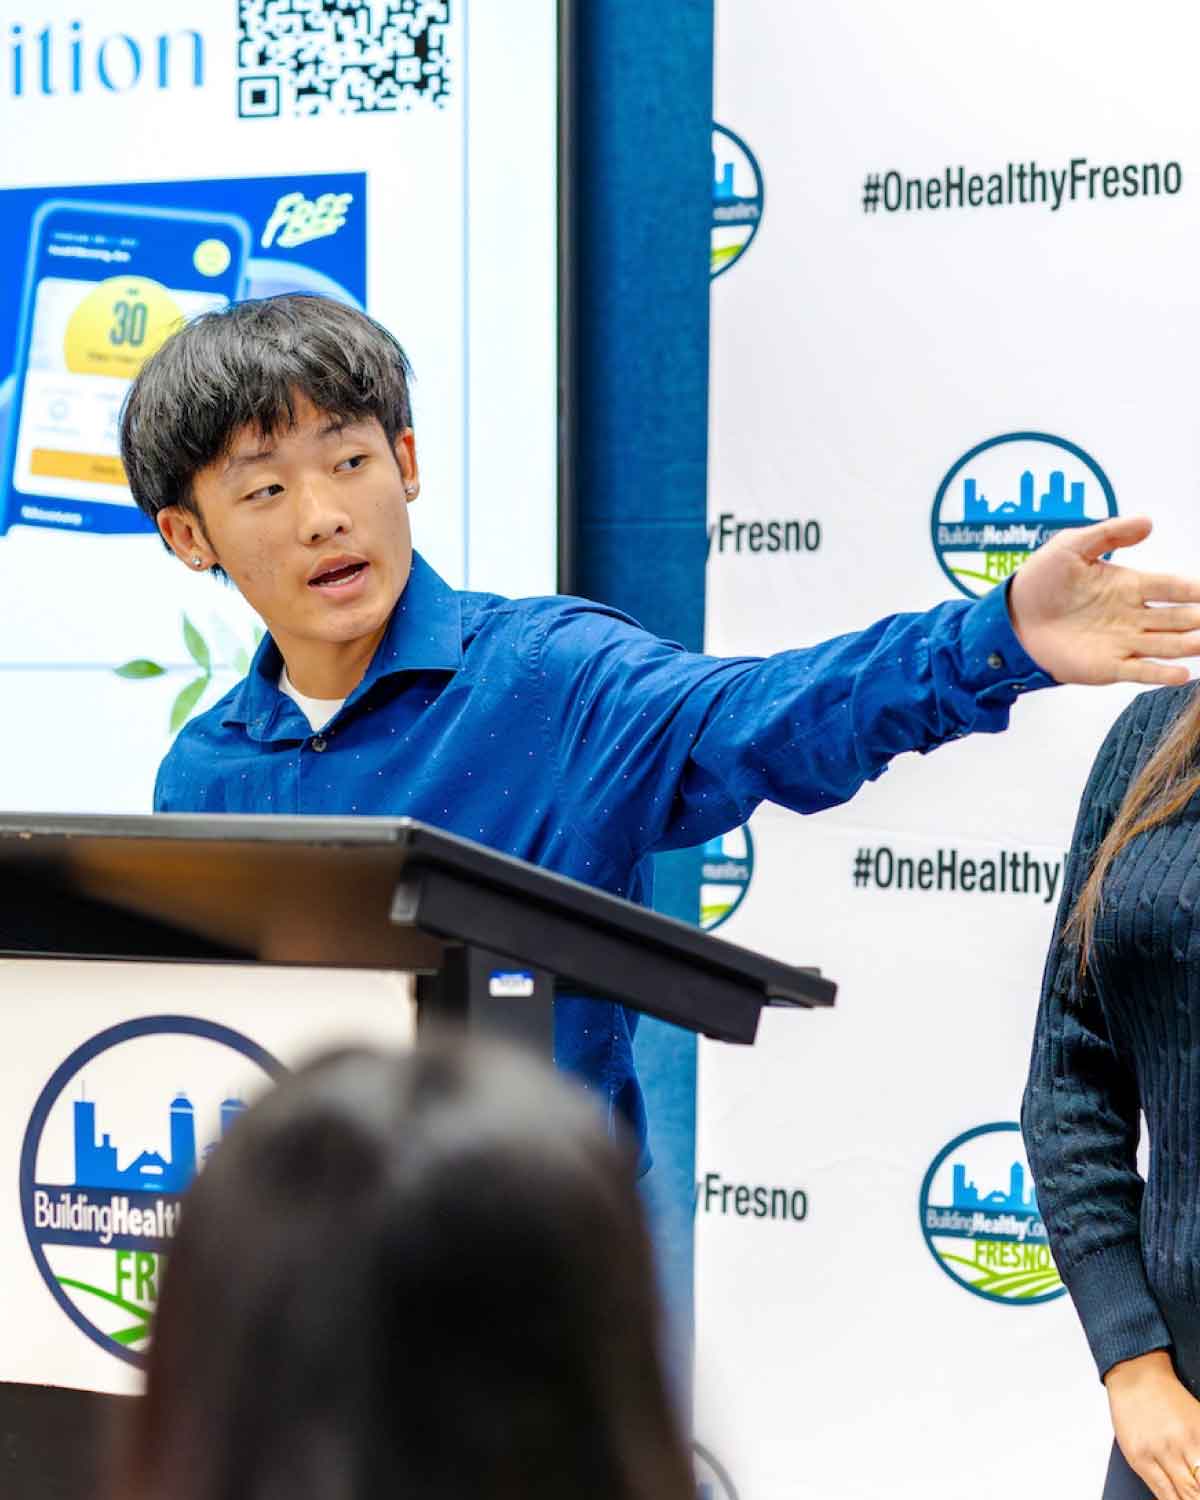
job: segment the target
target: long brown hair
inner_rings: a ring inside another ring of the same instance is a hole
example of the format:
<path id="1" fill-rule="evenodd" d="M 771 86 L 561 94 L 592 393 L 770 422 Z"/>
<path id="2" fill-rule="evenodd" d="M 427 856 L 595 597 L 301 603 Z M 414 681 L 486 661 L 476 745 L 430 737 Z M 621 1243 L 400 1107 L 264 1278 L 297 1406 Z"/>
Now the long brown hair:
<path id="1" fill-rule="evenodd" d="M 1200 767 L 1195 754 L 1200 741 L 1200 692 L 1192 691 L 1174 722 L 1127 789 L 1115 819 L 1098 848 L 1089 873 L 1065 928 L 1066 941 L 1078 946 L 1081 972 L 1086 970 L 1100 908 L 1103 883 L 1115 858 L 1134 838 L 1161 825 L 1181 811 L 1200 787 Z"/>

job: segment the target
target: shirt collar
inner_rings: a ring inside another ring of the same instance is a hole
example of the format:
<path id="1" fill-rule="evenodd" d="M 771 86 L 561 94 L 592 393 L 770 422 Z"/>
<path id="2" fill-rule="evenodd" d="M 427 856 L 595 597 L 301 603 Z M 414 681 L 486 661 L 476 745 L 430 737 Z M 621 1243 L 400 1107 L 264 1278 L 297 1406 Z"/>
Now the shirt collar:
<path id="1" fill-rule="evenodd" d="M 461 607 L 459 595 L 415 552 L 408 581 L 389 619 L 385 633 L 361 682 L 347 698 L 347 704 L 355 703 L 383 679 L 403 672 L 432 670 L 457 671 L 463 660 Z M 244 726 L 252 739 L 305 738 L 307 727 L 296 733 L 284 722 L 300 712 L 278 689 L 283 663 L 279 650 L 269 633 L 260 643 L 246 677 L 233 692 L 221 723 Z"/>

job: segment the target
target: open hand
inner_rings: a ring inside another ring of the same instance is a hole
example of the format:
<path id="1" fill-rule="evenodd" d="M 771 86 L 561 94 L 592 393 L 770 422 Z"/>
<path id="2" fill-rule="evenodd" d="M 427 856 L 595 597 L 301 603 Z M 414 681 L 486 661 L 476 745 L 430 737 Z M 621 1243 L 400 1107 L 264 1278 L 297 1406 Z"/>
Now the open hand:
<path id="1" fill-rule="evenodd" d="M 1009 591 L 1009 610 L 1017 637 L 1030 657 L 1059 682 L 1096 685 L 1124 681 L 1156 685 L 1179 684 L 1188 680 L 1188 670 L 1181 665 L 1167 665 L 1166 660 L 1200 655 L 1200 581 L 1164 574 L 1145 574 L 1103 561 L 1104 553 L 1141 542 L 1152 530 L 1146 517 L 1115 518 L 1087 527 L 1064 531 L 1037 551 L 1015 574 Z"/>
<path id="2" fill-rule="evenodd" d="M 1200 1467 L 1200 1405 L 1179 1381 L 1166 1350 L 1158 1350 L 1114 1365 L 1104 1376 L 1118 1445 L 1129 1465 L 1159 1500 L 1198 1500 L 1200 1489 L 1193 1472 Z"/>

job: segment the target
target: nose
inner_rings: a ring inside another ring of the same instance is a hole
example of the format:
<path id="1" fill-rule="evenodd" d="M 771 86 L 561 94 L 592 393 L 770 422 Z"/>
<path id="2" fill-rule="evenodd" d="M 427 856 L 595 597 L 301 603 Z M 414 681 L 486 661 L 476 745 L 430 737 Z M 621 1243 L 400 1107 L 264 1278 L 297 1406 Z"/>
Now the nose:
<path id="1" fill-rule="evenodd" d="M 350 518 L 331 485 L 317 478 L 304 485 L 298 499 L 297 516 L 299 540 L 306 545 L 319 544 L 334 536 L 345 534 L 350 530 Z"/>

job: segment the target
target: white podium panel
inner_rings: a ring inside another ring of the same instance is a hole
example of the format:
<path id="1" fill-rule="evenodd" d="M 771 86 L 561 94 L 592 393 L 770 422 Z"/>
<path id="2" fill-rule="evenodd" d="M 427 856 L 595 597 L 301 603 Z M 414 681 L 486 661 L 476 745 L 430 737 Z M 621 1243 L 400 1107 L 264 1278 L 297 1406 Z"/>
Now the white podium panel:
<path id="1" fill-rule="evenodd" d="M 115 1393 L 139 1391 L 162 1268 L 181 1217 L 180 1196 L 226 1129 L 276 1078 L 327 1047 L 364 1043 L 396 1048 L 413 1044 L 416 1025 L 415 987 L 409 975 L 375 971 L 206 964 L 173 964 L 0 959 L 0 1322 L 0 1381 L 37 1383 Z M 237 1226 L 230 1226 L 229 1275 L 238 1275 Z"/>

